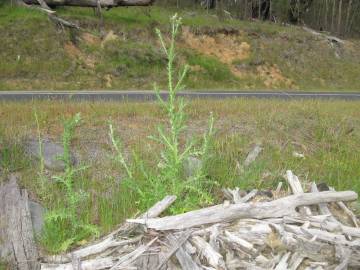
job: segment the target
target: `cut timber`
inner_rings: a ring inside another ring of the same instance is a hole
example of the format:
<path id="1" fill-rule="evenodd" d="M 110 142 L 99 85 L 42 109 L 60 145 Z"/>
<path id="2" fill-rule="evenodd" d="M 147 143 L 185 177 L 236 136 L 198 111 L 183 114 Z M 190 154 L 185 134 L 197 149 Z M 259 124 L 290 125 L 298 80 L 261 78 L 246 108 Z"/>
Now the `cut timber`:
<path id="1" fill-rule="evenodd" d="M 99 5 L 103 8 L 107 8 L 121 6 L 148 6 L 152 4 L 153 4 L 154 0 L 100 0 L 98 4 L 98 1 L 99 0 L 41 0 L 44 2 L 49 6 L 51 7 L 56 6 L 70 6 L 89 7 L 93 7 L 97 8 L 99 3 Z M 37 5 L 38 3 L 39 5 L 38 0 L 24 0 L 22 1 L 26 4 L 33 4 Z"/>
<path id="2" fill-rule="evenodd" d="M 20 190 L 17 182 L 17 178 L 15 175 L 11 175 L 8 182 L 0 186 L 0 259 L 6 261 L 11 265 L 11 269 L 26 270 L 36 270 L 40 268 L 40 264 L 38 262 L 38 254 L 34 239 L 32 224 L 28 203 L 28 195 L 26 190 Z"/>
<path id="3" fill-rule="evenodd" d="M 201 225 L 222 222 L 229 222 L 241 218 L 259 218 L 257 219 L 284 217 L 285 216 L 292 216 L 297 214 L 296 209 L 298 207 L 323 203 L 342 201 L 349 201 L 356 200 L 358 196 L 355 192 L 351 191 L 336 192 L 332 191 L 325 191 L 327 192 L 297 194 L 289 196 L 269 202 L 250 203 L 242 204 L 218 205 L 193 211 L 178 215 L 160 218 L 146 219 L 130 219 L 126 222 L 141 224 L 145 225 L 149 228 L 160 230 L 164 230 L 183 229 Z"/>

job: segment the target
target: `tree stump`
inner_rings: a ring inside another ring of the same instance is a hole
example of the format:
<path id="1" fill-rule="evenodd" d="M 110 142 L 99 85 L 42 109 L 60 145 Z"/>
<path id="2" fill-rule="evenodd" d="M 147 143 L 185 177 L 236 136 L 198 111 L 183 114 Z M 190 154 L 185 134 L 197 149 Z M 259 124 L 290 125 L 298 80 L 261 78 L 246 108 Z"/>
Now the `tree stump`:
<path id="1" fill-rule="evenodd" d="M 28 195 L 26 190 L 20 190 L 17 181 L 17 176 L 11 175 L 9 180 L 1 185 L 0 186 L 0 259 L 8 263 L 12 269 L 21 270 L 35 270 L 40 269 L 40 265 L 38 261 L 38 253 L 35 242 L 28 202 Z"/>

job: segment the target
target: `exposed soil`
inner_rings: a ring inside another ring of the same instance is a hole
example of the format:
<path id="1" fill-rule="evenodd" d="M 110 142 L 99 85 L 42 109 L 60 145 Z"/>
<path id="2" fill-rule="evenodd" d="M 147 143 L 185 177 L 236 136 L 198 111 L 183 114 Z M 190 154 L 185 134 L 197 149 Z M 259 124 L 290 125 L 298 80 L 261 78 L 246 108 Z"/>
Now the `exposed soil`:
<path id="1" fill-rule="evenodd" d="M 256 68 L 258 72 L 260 77 L 264 82 L 265 86 L 271 88 L 278 87 L 282 85 L 285 85 L 286 87 L 293 88 L 295 87 L 294 82 L 284 76 L 283 75 L 280 70 L 276 65 L 270 66 L 264 65 L 262 65 Z"/>
<path id="2" fill-rule="evenodd" d="M 67 42 L 64 46 L 65 51 L 70 57 L 74 59 L 78 59 L 85 64 L 87 68 L 94 69 L 95 67 L 95 62 L 96 62 L 94 58 L 90 56 L 85 55 L 82 51 L 71 42 Z"/>
<path id="3" fill-rule="evenodd" d="M 214 34 L 210 36 L 205 34 L 197 35 L 191 32 L 189 28 L 184 27 L 182 35 L 186 45 L 191 48 L 206 55 L 213 56 L 217 57 L 221 62 L 231 65 L 235 60 L 244 60 L 249 58 L 251 48 L 249 44 L 243 40 L 242 40 L 241 36 L 235 35 L 229 35 L 221 33 Z"/>
<path id="4" fill-rule="evenodd" d="M 267 88 L 274 88 L 283 86 L 291 88 L 295 87 L 294 82 L 284 76 L 278 66 L 274 65 L 270 66 L 266 64 L 261 65 L 253 70 L 238 68 L 235 62 L 243 61 L 249 59 L 251 56 L 251 47 L 239 31 L 214 31 L 210 32 L 202 31 L 194 31 L 187 27 L 183 27 L 182 37 L 186 46 L 202 54 L 215 57 L 223 63 L 228 65 L 231 71 L 236 77 L 241 78 L 245 76 L 250 76 L 259 77 L 264 83 Z M 192 70 L 198 70 L 198 67 L 193 67 Z"/>

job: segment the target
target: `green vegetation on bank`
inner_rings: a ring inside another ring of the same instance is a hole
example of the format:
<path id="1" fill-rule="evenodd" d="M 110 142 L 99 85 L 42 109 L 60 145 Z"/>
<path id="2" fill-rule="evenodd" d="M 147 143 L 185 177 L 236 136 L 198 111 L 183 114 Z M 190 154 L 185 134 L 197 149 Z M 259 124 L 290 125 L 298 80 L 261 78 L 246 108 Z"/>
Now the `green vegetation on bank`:
<path id="1" fill-rule="evenodd" d="M 144 7 L 115 8 L 104 12 L 104 29 L 99 32 L 99 22 L 91 8 L 57 8 L 57 12 L 60 16 L 77 23 L 82 27 L 82 31 L 63 29 L 56 26 L 41 12 L 31 9 L 2 5 L 0 9 L 0 29 L 2 36 L 0 55 L 0 90 L 41 89 L 52 90 L 71 89 L 151 89 L 154 80 L 158 81 L 160 88 L 166 88 L 166 75 L 161 67 L 167 61 L 159 49 L 154 29 L 158 27 L 166 33 L 168 29 L 167 23 L 170 15 L 177 11 L 183 18 L 182 34 L 177 41 L 180 47 L 178 65 L 187 62 L 191 65 L 185 81 L 187 87 L 193 89 L 263 89 L 274 90 L 278 89 L 340 91 L 356 91 L 360 89 L 360 82 L 357 77 L 360 72 L 360 42 L 355 40 L 349 41 L 343 45 L 329 42 L 325 39 L 311 34 L 297 27 L 264 22 L 225 19 L 220 21 L 213 13 L 198 9 L 193 10 L 187 9 L 165 8 L 160 6 Z M 249 46 L 238 50 L 242 43 Z"/>

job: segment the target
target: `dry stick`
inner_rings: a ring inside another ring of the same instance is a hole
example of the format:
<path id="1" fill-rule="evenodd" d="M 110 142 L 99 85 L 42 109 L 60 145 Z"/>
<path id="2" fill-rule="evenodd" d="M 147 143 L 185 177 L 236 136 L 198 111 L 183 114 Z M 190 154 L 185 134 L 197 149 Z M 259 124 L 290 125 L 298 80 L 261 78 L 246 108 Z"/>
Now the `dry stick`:
<path id="1" fill-rule="evenodd" d="M 198 253 L 200 253 L 205 257 L 208 262 L 208 264 L 216 269 L 223 270 L 221 269 L 226 269 L 225 263 L 223 259 L 223 256 L 212 248 L 209 243 L 208 243 L 202 238 L 198 236 L 193 236 L 191 239 L 192 243 L 197 247 Z"/>
<path id="2" fill-rule="evenodd" d="M 180 264 L 180 265 L 182 268 L 182 269 L 201 270 L 201 269 L 192 258 L 185 250 L 181 245 L 177 251 L 176 251 L 175 255 Z M 178 244 L 177 242 L 178 240 L 171 234 L 170 233 L 167 237 L 170 243 L 170 245 L 174 246 Z M 190 242 L 185 242 L 188 243 Z"/>
<path id="3" fill-rule="evenodd" d="M 332 214 L 329 209 L 325 203 L 320 203 L 319 206 L 319 210 L 320 214 L 325 215 L 329 215 L 329 220 L 336 223 L 339 223 Z M 311 186 L 311 192 L 316 193 L 320 192 L 319 191 L 314 181 Z"/>
<path id="4" fill-rule="evenodd" d="M 342 225 L 339 221 L 335 222 L 327 221 L 328 217 L 330 216 L 325 216 L 324 215 L 325 219 L 322 218 L 318 220 L 317 221 L 315 217 L 321 217 L 319 216 L 314 216 L 310 217 L 295 217 L 297 218 L 285 217 L 283 218 L 283 222 L 289 224 L 297 223 L 301 223 L 303 224 L 309 221 L 311 226 L 329 231 L 330 232 L 335 231 L 339 231 L 346 235 L 360 238 L 360 228 L 356 228 L 344 225 Z"/>
<path id="5" fill-rule="evenodd" d="M 298 268 L 301 264 L 305 258 L 305 257 L 301 255 L 296 252 L 292 255 L 292 256 L 289 263 L 289 270 L 297 270 Z"/>
<path id="6" fill-rule="evenodd" d="M 281 259 L 279 263 L 274 269 L 275 270 L 287 270 L 288 268 L 288 264 L 287 262 L 291 254 L 290 252 L 289 252 L 285 254 Z"/>
<path id="7" fill-rule="evenodd" d="M 297 176 L 292 173 L 292 171 L 288 170 L 286 172 L 286 176 L 288 183 L 290 186 L 294 194 L 299 194 L 304 193 L 303 189 L 299 180 Z M 311 211 L 309 207 L 302 207 L 300 210 L 306 215 L 312 215 Z"/>
<path id="8" fill-rule="evenodd" d="M 337 203 L 340 208 L 350 217 L 355 226 L 355 227 L 359 227 L 358 223 L 357 218 L 354 214 L 342 201 L 338 201 Z M 336 190 L 332 187 L 330 187 L 328 188 L 332 191 L 334 191 Z"/>
<path id="9" fill-rule="evenodd" d="M 191 233 L 190 231 L 186 231 L 182 233 L 182 234 L 177 241 L 176 245 L 172 247 L 170 251 L 166 254 L 164 259 L 160 262 L 156 269 L 156 270 L 160 270 L 163 266 L 163 265 L 167 263 L 167 262 L 172 256 L 187 240 L 190 237 Z"/>
<path id="10" fill-rule="evenodd" d="M 239 249 L 240 249 L 247 254 L 254 256 L 258 254 L 258 250 L 254 248 L 253 244 L 239 237 L 238 236 L 227 231 L 225 231 L 226 238 L 225 236 L 224 238 L 228 243 L 232 243 L 239 247 Z"/>
<path id="11" fill-rule="evenodd" d="M 239 200 L 238 203 L 245 203 L 247 202 L 257 195 L 258 191 L 257 189 L 254 189 Z"/>
<path id="12" fill-rule="evenodd" d="M 55 13 L 47 4 L 44 0 L 37 0 L 37 1 L 40 5 L 41 6 L 41 10 L 45 11 L 48 15 L 49 19 L 53 20 L 55 22 L 68 27 L 73 28 L 80 29 L 78 28 L 80 27 L 75 24 L 58 17 L 53 13 Z"/>
<path id="13" fill-rule="evenodd" d="M 356 193 L 352 191 L 335 192 L 333 191 L 327 191 L 317 193 L 319 194 L 309 193 L 297 194 L 278 199 L 270 202 L 264 202 L 240 204 L 218 205 L 189 212 L 182 214 L 160 218 L 140 219 L 128 219 L 126 222 L 146 225 L 149 228 L 160 230 L 164 230 L 183 229 L 206 224 L 210 224 L 220 222 L 228 222 L 242 218 L 255 218 L 259 219 L 272 218 L 297 215 L 296 208 L 302 206 L 339 201 L 349 201 L 356 200 L 358 197 Z"/>
<path id="14" fill-rule="evenodd" d="M 121 257 L 117 263 L 110 268 L 110 270 L 114 270 L 116 269 L 129 267 L 132 262 L 134 261 L 146 251 L 148 250 L 148 248 L 159 238 L 155 238 L 145 245 L 142 245 L 132 252 Z"/>

